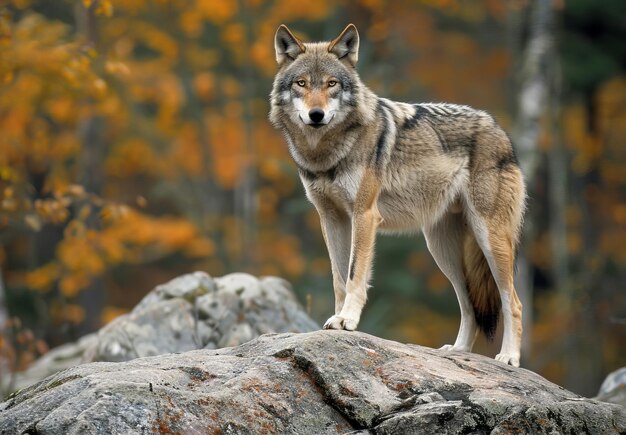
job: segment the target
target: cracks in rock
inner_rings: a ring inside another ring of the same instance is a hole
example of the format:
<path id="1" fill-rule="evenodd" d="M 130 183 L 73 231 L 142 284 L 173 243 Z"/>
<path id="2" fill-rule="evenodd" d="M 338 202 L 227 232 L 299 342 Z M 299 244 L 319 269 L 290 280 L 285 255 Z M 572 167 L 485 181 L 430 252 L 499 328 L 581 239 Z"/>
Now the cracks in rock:
<path id="1" fill-rule="evenodd" d="M 283 424 L 283 428 L 288 426 L 288 419 L 286 415 L 275 408 L 273 404 L 269 403 L 259 402 L 259 405 L 269 414 L 274 417 L 274 419 L 279 421 Z M 276 430 L 277 428 L 276 422 L 274 423 Z"/>
<path id="2" fill-rule="evenodd" d="M 204 382 L 216 378 L 216 375 L 213 374 L 197 367 L 189 366 L 180 366 L 176 368 L 183 372 L 190 378 L 192 382 L 197 383 Z"/>
<path id="3" fill-rule="evenodd" d="M 428 405 L 434 402 L 440 402 L 449 404 L 439 411 L 434 404 L 433 411 L 442 420 L 441 427 L 445 426 L 450 419 L 455 419 L 461 413 L 463 433 L 490 433 L 494 426 L 495 422 L 490 420 L 484 408 L 468 399 L 472 391 L 471 385 L 463 384 L 446 385 L 438 388 L 434 385 L 422 391 L 411 391 L 412 394 L 396 406 L 375 417 L 370 423 L 366 423 L 354 415 L 354 411 L 350 408 L 349 404 L 342 401 L 341 385 L 329 385 L 323 374 L 319 370 L 315 363 L 302 354 L 298 353 L 297 349 L 290 348 L 280 350 L 272 355 L 277 358 L 287 359 L 298 369 L 303 372 L 315 387 L 323 398 L 325 403 L 335 410 L 348 422 L 357 434 L 363 431 L 373 431 L 388 420 L 398 417 L 402 418 L 403 413 L 408 416 L 422 405 Z M 452 359 L 449 359 L 464 370 L 473 370 L 469 367 Z"/>
<path id="4" fill-rule="evenodd" d="M 462 433 L 464 434 L 485 433 L 491 433 L 497 423 L 494 421 L 489 425 L 489 418 L 486 414 L 484 407 L 471 401 L 469 398 L 462 399 L 463 408 L 472 419 L 475 424 L 468 424 Z"/>
<path id="5" fill-rule="evenodd" d="M 158 396 L 156 392 L 154 390 L 152 382 L 150 382 L 149 385 L 149 390 L 152 394 L 154 399 L 157 421 L 161 421 L 161 416 L 159 404 Z"/>
<path id="6" fill-rule="evenodd" d="M 31 398 L 33 395 L 20 394 L 23 393 L 29 392 L 36 395 L 41 386 L 44 392 L 58 387 L 68 382 L 78 379 L 83 379 L 83 376 L 76 374 L 73 375 L 69 375 L 58 380 L 53 380 L 45 385 L 45 380 L 26 388 L 18 390 L 10 395 L 7 399 L 8 404 L 2 411 L 6 411 Z M 52 378 L 55 379 L 58 374 Z"/>
<path id="7" fill-rule="evenodd" d="M 168 415 L 167 408 L 164 413 L 161 412 L 161 408 L 159 403 L 160 399 L 159 394 L 155 390 L 152 382 L 148 382 L 148 387 L 150 392 L 153 397 L 156 414 L 156 419 L 152 422 L 151 431 L 152 433 L 169 434 L 175 434 L 180 432 L 171 430 L 173 429 L 169 427 L 179 419 L 174 416 Z M 170 398 L 166 394 L 165 397 L 173 408 L 173 404 Z"/>
<path id="8" fill-rule="evenodd" d="M 297 355 L 294 348 L 290 348 L 280 350 L 271 356 L 281 359 L 287 359 L 291 361 L 292 365 L 303 373 L 310 381 L 322 398 L 324 402 L 338 413 L 353 430 L 347 433 L 357 432 L 366 429 L 362 424 L 351 416 L 341 404 L 336 401 L 328 391 L 328 386 L 320 372 L 315 367 L 312 362 L 301 355 Z"/>
<path id="9" fill-rule="evenodd" d="M 40 432 L 39 431 L 36 426 L 42 420 L 39 420 L 34 423 L 28 428 L 21 432 L 20 435 L 39 435 Z"/>
<path id="10" fill-rule="evenodd" d="M 414 395 L 404 400 L 399 404 L 389 410 L 387 414 L 380 416 L 374 420 L 372 424 L 372 429 L 384 422 L 396 416 L 404 413 L 409 411 L 419 404 L 428 403 L 424 402 L 418 403 L 421 395 Z"/>
<path id="11" fill-rule="evenodd" d="M 77 374 L 73 375 L 71 375 L 58 380 L 55 380 L 45 385 L 45 390 L 50 390 L 54 388 L 56 388 L 66 383 L 76 379 L 82 379 L 83 377 Z"/>
<path id="12" fill-rule="evenodd" d="M 384 425 L 388 421 L 397 418 L 401 420 L 405 418 L 427 418 L 429 414 L 436 419 L 438 427 L 443 428 L 448 427 L 450 420 L 457 420 L 462 434 L 482 434 L 491 433 L 497 422 L 489 419 L 489 412 L 482 406 L 469 400 L 473 389 L 468 384 L 457 384 L 449 386 L 442 386 L 431 385 L 423 389 L 408 389 L 414 394 L 408 397 L 386 414 L 381 416 L 374 421 L 372 425 L 373 430 L 381 429 L 380 425 Z M 383 431 L 387 430 L 391 427 L 385 427 Z M 390 422 L 393 427 L 395 422 Z"/>
<path id="13" fill-rule="evenodd" d="M 592 434 L 587 424 L 587 423 L 586 419 L 579 415 L 574 409 L 570 409 L 570 411 L 573 415 L 577 417 L 578 419 L 582 424 L 584 431 L 585 434 Z M 562 424 L 561 421 L 558 422 Z M 562 420 L 560 417 L 559 420 Z M 553 412 L 553 414 L 557 414 L 555 413 Z"/>
<path id="14" fill-rule="evenodd" d="M 329 405 L 340 414 L 353 429 L 363 429 L 362 425 L 346 412 L 346 409 L 332 397 L 328 390 L 328 386 L 319 372 L 309 360 L 299 355 L 293 354 L 291 358 L 295 366 L 301 370 L 311 381 L 313 385 L 315 385 L 318 391 L 323 398 L 325 403 Z"/>
<path id="15" fill-rule="evenodd" d="M 380 425 L 384 424 L 395 417 L 401 420 L 405 417 L 410 419 L 415 418 L 419 420 L 424 419 L 436 422 L 437 427 L 442 430 L 450 426 L 452 420 L 456 421 L 455 427 L 461 431 L 457 433 L 466 435 L 473 434 L 486 434 L 491 433 L 495 426 L 495 422 L 490 422 L 488 417 L 485 413 L 485 409 L 481 406 L 472 402 L 468 399 L 454 400 L 443 399 L 435 401 L 424 401 L 420 400 L 421 396 L 415 396 L 414 398 L 406 400 L 402 407 L 398 407 L 394 412 L 388 414 L 376 420 L 372 426 L 373 431 L 381 429 Z M 420 413 L 420 405 L 428 407 Z M 388 425 L 383 430 L 388 432 L 390 428 Z M 391 421 L 391 429 L 397 423 Z M 441 402 L 441 405 L 432 406 L 436 402 Z M 435 429 L 429 426 L 430 431 Z"/>
<path id="16" fill-rule="evenodd" d="M 461 363 L 463 362 L 458 361 L 458 359 L 450 356 L 439 356 L 442 358 L 451 362 L 461 369 L 468 372 L 480 374 L 484 375 L 488 375 L 488 373 L 482 370 L 476 368 L 467 364 Z"/>

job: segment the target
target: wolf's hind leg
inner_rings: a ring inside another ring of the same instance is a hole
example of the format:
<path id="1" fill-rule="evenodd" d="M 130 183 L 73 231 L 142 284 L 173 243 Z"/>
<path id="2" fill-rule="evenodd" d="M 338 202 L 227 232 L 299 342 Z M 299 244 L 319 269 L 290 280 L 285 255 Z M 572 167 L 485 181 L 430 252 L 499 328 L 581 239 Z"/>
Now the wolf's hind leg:
<path id="1" fill-rule="evenodd" d="M 472 217 L 472 225 L 479 245 L 484 254 L 499 291 L 502 307 L 504 331 L 502 345 L 500 352 L 494 359 L 519 368 L 522 331 L 522 306 L 514 287 L 514 258 L 515 248 L 513 231 L 508 232 L 500 225 L 492 220 L 478 217 Z"/>
<path id="2" fill-rule="evenodd" d="M 461 314 L 460 328 L 454 345 L 445 345 L 440 349 L 449 350 L 471 351 L 477 336 L 477 325 L 473 307 L 468 295 L 462 264 L 464 225 L 464 219 L 462 213 L 452 213 L 448 212 L 433 226 L 423 231 L 426 239 L 428 248 L 438 266 L 452 284 L 459 303 Z"/>
<path id="3" fill-rule="evenodd" d="M 524 208 L 525 198 L 525 189 L 522 175 L 517 165 L 506 159 L 501 159 L 495 168 L 476 168 L 472 188 L 466 200 L 469 206 L 467 216 L 477 242 L 484 255 L 498 290 L 501 302 L 504 331 L 501 350 L 495 359 L 513 366 L 519 366 L 522 331 L 522 305 L 516 293 L 514 285 L 514 270 L 515 250 L 519 236 Z M 486 157 L 485 164 L 493 164 Z M 481 161 L 476 157 L 475 161 Z"/>

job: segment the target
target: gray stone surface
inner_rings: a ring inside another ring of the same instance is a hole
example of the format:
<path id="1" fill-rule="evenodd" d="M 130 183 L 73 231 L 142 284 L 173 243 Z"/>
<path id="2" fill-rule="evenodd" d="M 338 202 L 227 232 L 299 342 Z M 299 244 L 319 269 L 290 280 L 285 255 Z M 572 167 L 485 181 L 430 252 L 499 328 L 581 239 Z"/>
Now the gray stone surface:
<path id="1" fill-rule="evenodd" d="M 78 341 L 53 349 L 23 372 L 15 374 L 12 385 L 16 389 L 21 389 L 54 373 L 81 363 L 99 361 L 121 362 L 137 358 L 206 348 L 213 349 L 228 346 L 236 346 L 268 332 L 306 332 L 319 329 L 318 325 L 309 317 L 298 302 L 288 282 L 275 276 L 258 278 L 244 273 L 235 273 L 215 279 L 203 272 L 194 272 L 176 278 L 155 288 L 147 294 L 129 314 L 118 317 L 96 333 L 83 337 Z M 9 384 L 10 379 L 0 379 L 3 384 L 5 390 Z"/>
<path id="2" fill-rule="evenodd" d="M 527 370 L 513 368 L 480 355 L 442 351 L 384 340 L 363 333 L 342 331 L 317 331 L 303 334 L 268 334 L 237 347 L 214 350 L 201 350 L 136 359 L 121 363 L 90 363 L 68 369 L 22 391 L 0 405 L 0 434 L 137 434 L 154 433 L 177 434 L 326 434 L 349 433 L 372 434 L 506 434 L 510 433 L 555 434 L 609 434 L 626 433 L 626 411 L 620 406 L 580 397 Z"/>
<path id="3" fill-rule="evenodd" d="M 603 382 L 600 388 L 598 395 L 596 399 L 611 403 L 620 404 L 626 408 L 626 367 L 623 367 L 610 373 Z"/>

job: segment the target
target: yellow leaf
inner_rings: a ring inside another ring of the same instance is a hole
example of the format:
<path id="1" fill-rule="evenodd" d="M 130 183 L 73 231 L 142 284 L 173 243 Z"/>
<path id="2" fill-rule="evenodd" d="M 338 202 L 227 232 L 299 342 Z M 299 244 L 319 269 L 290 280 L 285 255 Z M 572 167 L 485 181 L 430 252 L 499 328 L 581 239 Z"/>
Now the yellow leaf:
<path id="1" fill-rule="evenodd" d="M 70 304 L 65 306 L 64 313 L 64 318 L 71 323 L 78 324 L 84 321 L 85 317 L 85 311 L 83 307 L 79 305 L 75 304 Z"/>
<path id="2" fill-rule="evenodd" d="M 30 288 L 41 291 L 46 291 L 50 290 L 52 285 L 59 275 L 59 270 L 56 263 L 50 263 L 25 274 L 25 283 Z"/>
<path id="3" fill-rule="evenodd" d="M 113 13 L 113 6 L 110 0 L 101 0 L 96 10 L 96 15 L 100 15 L 108 17 L 111 17 Z"/>
<path id="4" fill-rule="evenodd" d="M 6 180 L 8 181 L 14 178 L 15 175 L 13 170 L 10 167 L 6 166 L 0 166 L 0 180 Z"/>
<path id="5" fill-rule="evenodd" d="M 64 296 L 71 298 L 75 297 L 79 292 L 82 289 L 88 286 L 89 282 L 84 276 L 71 275 L 62 278 L 59 282 L 59 288 Z"/>

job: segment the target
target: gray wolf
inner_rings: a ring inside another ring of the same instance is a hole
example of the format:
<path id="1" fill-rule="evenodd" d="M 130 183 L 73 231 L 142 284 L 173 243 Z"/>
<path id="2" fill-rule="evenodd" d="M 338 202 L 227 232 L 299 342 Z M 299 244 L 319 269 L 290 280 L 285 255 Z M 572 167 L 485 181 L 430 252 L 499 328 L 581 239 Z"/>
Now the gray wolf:
<path id="1" fill-rule="evenodd" d="M 460 305 L 461 321 L 456 342 L 441 349 L 471 351 L 479 329 L 492 339 L 501 310 L 504 328 L 502 347 L 495 360 L 519 367 L 522 329 L 522 306 L 514 288 L 514 262 L 525 206 L 525 185 L 509 138 L 488 113 L 465 106 L 452 104 L 409 104 L 378 97 L 360 81 L 356 68 L 360 38 L 355 25 L 350 25 L 335 39 L 329 42 L 303 43 L 286 26 L 280 25 L 275 36 L 275 50 L 278 67 L 271 94 L 270 122 L 283 133 L 308 197 L 319 213 L 323 236 L 329 252 L 335 296 L 335 311 L 323 328 L 353 330 L 357 327 L 366 299 L 377 233 L 423 233 L 429 250 L 438 266 L 451 282 Z"/>

